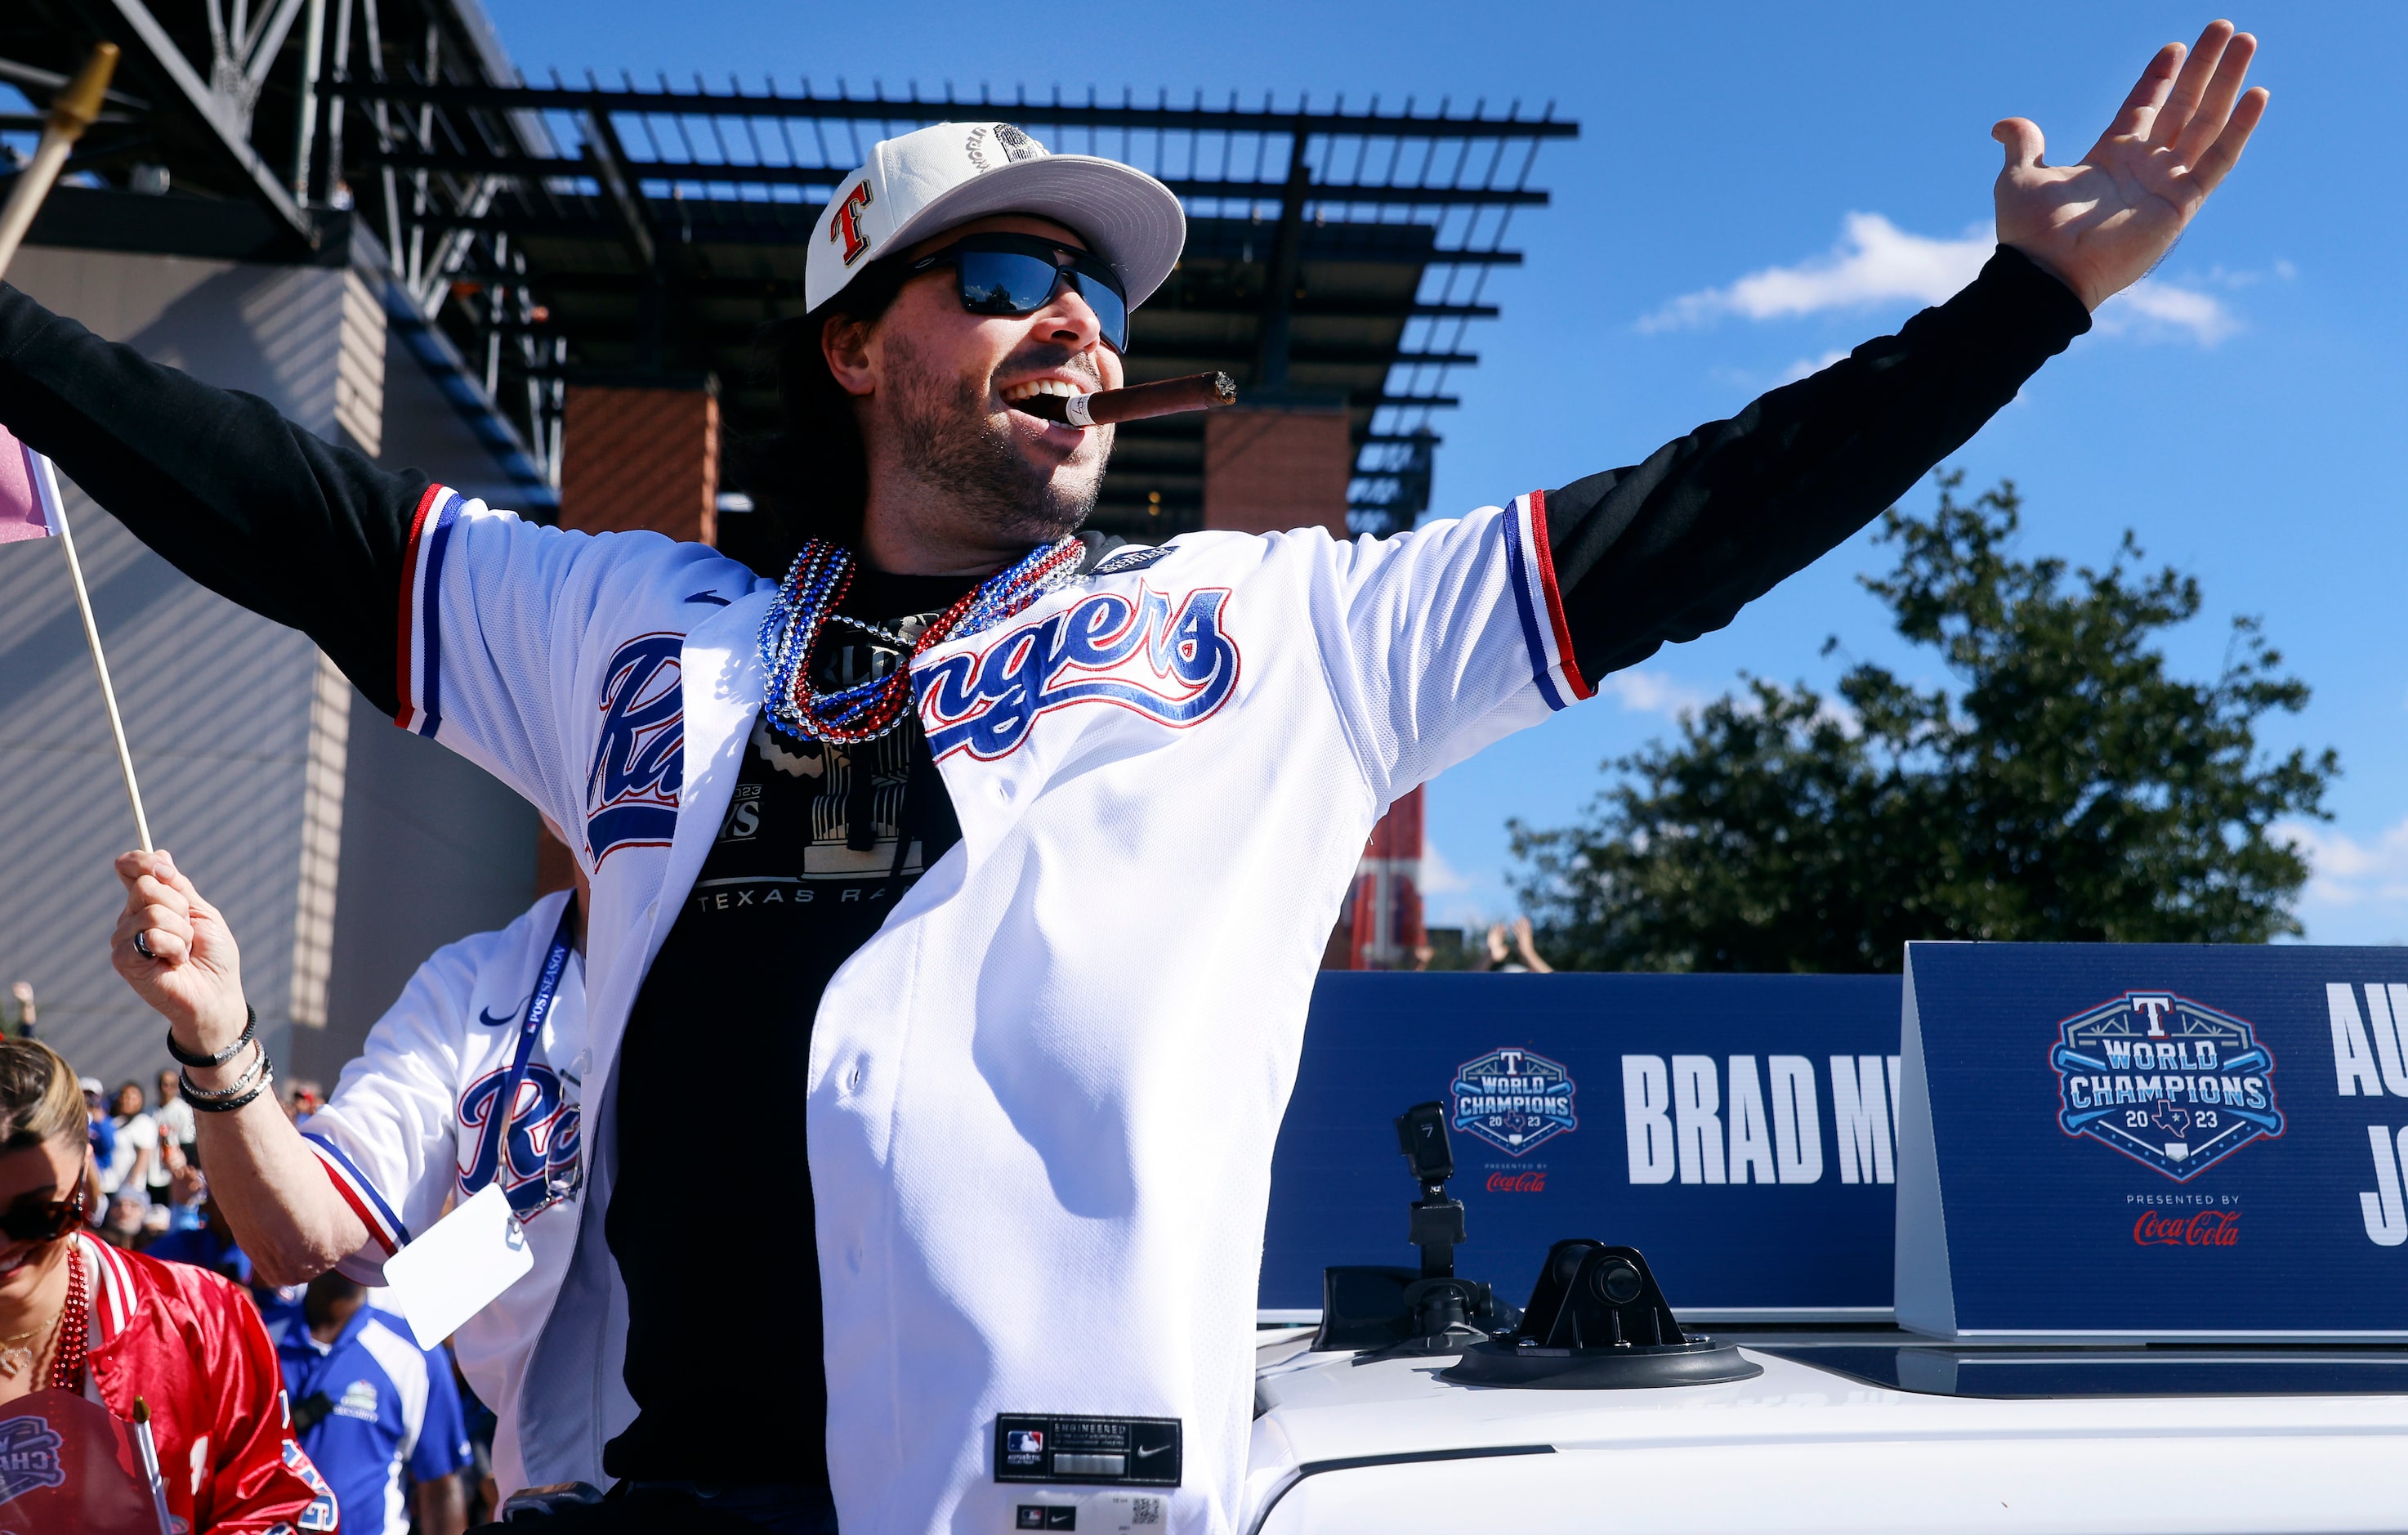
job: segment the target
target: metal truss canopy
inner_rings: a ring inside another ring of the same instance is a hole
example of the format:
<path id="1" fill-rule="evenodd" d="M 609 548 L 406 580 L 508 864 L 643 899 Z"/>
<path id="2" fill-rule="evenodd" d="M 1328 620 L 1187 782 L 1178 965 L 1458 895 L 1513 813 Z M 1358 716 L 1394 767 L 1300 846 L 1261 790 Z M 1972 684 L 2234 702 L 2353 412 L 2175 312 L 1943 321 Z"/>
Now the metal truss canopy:
<path id="1" fill-rule="evenodd" d="M 1180 267 L 1138 316 L 1128 370 L 1134 381 L 1211 366 L 1233 372 L 1254 396 L 1343 404 L 1356 450 L 1353 521 L 1366 532 L 1408 526 L 1427 503 L 1433 410 L 1455 406 L 1450 371 L 1477 365 L 1465 328 L 1499 312 L 1484 292 L 1492 273 L 1522 261 L 1504 242 L 1513 215 L 1549 201 L 1529 180 L 1541 145 L 1580 131 L 1547 112 L 1325 107 L 1135 99 L 926 96 L 758 88 L 523 81 L 475 0 L 177 0 L 154 12 L 141 0 L 20 0 L 0 15 L 0 75 L 37 106 L 96 36 L 128 49 L 122 93 L 79 164 L 107 184 L 249 201 L 296 252 L 327 243 L 347 218 L 376 236 L 407 300 L 466 363 L 470 383 L 556 485 L 563 390 L 576 378 L 717 377 L 728 423 L 740 436 L 773 427 L 777 407 L 754 355 L 764 324 L 801 314 L 804 252 L 826 194 L 877 139 L 952 117 L 1001 117 L 1031 129 L 1053 149 L 1124 159 L 1160 177 L 1188 206 L 1191 239 Z M 1154 540 L 1197 524 L 1203 500 L 1201 424 L 1177 418 L 1123 427 L 1096 519 L 1114 531 Z"/>

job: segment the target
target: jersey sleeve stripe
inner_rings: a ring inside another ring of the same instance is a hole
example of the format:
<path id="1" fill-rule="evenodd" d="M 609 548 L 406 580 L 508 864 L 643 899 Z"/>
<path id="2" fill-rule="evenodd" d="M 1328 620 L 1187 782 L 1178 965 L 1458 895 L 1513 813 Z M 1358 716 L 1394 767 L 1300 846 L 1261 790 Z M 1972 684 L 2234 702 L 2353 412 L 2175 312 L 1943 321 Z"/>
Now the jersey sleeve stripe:
<path id="1" fill-rule="evenodd" d="M 1555 683 L 1552 628 L 1542 628 L 1540 616 L 1546 599 L 1527 547 L 1529 539 L 1530 496 L 1519 496 L 1499 519 L 1507 559 L 1507 574 L 1522 634 L 1531 661 L 1535 684 L 1550 710 L 1560 711 L 1569 704 Z"/>
<path id="2" fill-rule="evenodd" d="M 1554 565 L 1543 492 L 1534 491 L 1526 496 L 1534 563 L 1540 577 L 1552 635 L 1558 673 L 1575 700 L 1586 700 L 1595 693 L 1578 667 Z"/>
<path id="3" fill-rule="evenodd" d="M 352 1161 L 326 1137 L 306 1132 L 303 1138 L 319 1157 L 336 1189 L 361 1218 L 370 1233 L 389 1256 L 411 1240 L 408 1232 L 394 1212 Z"/>
<path id="4" fill-rule="evenodd" d="M 398 681 L 402 708 L 395 724 L 419 734 L 433 738 L 440 725 L 440 584 L 447 546 L 463 503 L 459 495 L 447 487 L 430 484 L 414 516 L 408 544 L 399 616 Z"/>

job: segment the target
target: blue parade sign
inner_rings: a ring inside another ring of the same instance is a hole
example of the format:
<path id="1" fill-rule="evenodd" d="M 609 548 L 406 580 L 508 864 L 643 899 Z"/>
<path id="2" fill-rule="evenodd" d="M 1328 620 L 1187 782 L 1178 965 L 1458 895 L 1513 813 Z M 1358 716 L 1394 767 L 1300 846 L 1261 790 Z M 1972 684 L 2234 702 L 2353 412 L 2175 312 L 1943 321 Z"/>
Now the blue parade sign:
<path id="1" fill-rule="evenodd" d="M 1896 1295 L 1900 1324 L 1945 1338 L 2128 1339 L 2408 1339 L 2408 1210 L 2403 1210 L 2401 1163 L 2408 1139 L 2408 950 L 2381 948 L 1912 943 L 1906 952 Z"/>
<path id="2" fill-rule="evenodd" d="M 1580 1235 L 1641 1247 L 1684 1319 L 1886 1319 L 1891 1302 L 1899 982 L 1886 977 L 1656 975 L 1398 974 L 1325 972 L 1316 988 L 1297 1082 L 1277 1146 L 1259 1305 L 1273 1312 L 1317 1309 L 1326 1265 L 1412 1265 L 1405 1208 L 1413 1195 L 1391 1122 L 1416 1102 L 1444 1101 L 1470 1241 L 1457 1255 L 1458 1273 L 1489 1282 L 1518 1304 L 1553 1241 Z"/>

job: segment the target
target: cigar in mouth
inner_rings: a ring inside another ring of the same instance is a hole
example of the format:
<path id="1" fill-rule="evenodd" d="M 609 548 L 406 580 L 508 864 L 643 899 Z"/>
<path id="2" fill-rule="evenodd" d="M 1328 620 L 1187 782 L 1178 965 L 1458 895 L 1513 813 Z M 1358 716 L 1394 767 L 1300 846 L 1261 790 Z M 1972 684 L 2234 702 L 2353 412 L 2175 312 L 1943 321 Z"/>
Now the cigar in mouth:
<path id="1" fill-rule="evenodd" d="M 1236 382 L 1226 373 L 1208 372 L 1145 384 L 1080 395 L 1036 395 L 1014 402 L 1011 408 L 1042 419 L 1085 428 L 1229 405 L 1237 399 Z"/>

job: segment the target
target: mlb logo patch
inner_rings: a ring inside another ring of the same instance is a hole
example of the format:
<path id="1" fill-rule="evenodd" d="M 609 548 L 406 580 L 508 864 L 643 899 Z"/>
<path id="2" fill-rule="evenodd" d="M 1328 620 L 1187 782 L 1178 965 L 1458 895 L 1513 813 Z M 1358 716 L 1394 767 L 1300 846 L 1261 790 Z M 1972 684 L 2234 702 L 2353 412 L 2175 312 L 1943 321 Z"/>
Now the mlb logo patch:
<path id="1" fill-rule="evenodd" d="M 2274 1063 L 2248 1021 L 2171 993 L 2130 992 L 2064 1021 L 2049 1058 L 2059 1079 L 2059 1124 L 2066 1135 L 2094 1139 L 2177 1182 L 2186 1182 L 2258 1139 L 2280 1136 L 2284 1126 L 2271 1081 Z"/>
<path id="2" fill-rule="evenodd" d="M 1007 1454 L 1014 1457 L 1041 1456 L 1044 1449 L 1044 1433 L 1039 1430 L 1013 1430 L 1007 1433 Z"/>

